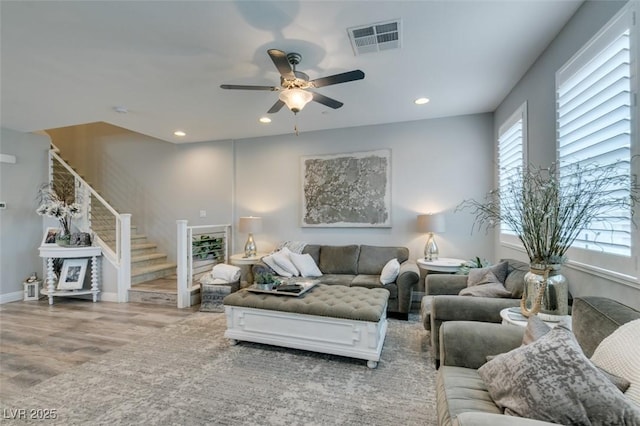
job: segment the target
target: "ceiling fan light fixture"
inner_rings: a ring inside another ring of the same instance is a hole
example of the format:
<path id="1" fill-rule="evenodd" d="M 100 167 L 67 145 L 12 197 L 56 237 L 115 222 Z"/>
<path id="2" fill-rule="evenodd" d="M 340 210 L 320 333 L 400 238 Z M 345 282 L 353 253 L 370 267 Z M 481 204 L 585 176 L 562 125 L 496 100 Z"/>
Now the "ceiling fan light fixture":
<path id="1" fill-rule="evenodd" d="M 294 114 L 299 112 L 303 109 L 305 105 L 313 99 L 313 94 L 302 89 L 296 88 L 289 88 L 281 91 L 279 95 L 279 99 L 287 105 L 287 106 Z"/>

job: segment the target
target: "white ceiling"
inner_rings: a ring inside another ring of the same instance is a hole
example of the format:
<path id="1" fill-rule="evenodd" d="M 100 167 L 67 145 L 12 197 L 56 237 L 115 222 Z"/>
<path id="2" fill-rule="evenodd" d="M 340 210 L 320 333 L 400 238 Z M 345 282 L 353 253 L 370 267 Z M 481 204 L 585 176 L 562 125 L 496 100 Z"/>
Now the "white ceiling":
<path id="1" fill-rule="evenodd" d="M 415 120 L 493 111 L 581 4 L 582 0 L 410 1 L 289 1 L 285 2 L 211 1 L 112 1 L 42 2 L 1 0 L 1 125 L 19 131 L 34 131 L 102 121 L 174 143 L 246 138 L 291 133 L 296 122 L 300 132 Z M 336 111 L 312 101 L 296 118 L 286 107 L 271 116 L 273 122 L 267 125 L 257 122 L 277 99 L 277 92 L 222 90 L 220 84 L 279 85 L 279 75 L 266 52 L 270 47 L 303 55 L 298 70 L 308 73 L 311 79 L 357 69 L 364 71 L 366 79 L 317 89 L 319 93 L 344 102 L 344 106 Z M 401 49 L 355 56 L 348 39 L 347 28 L 400 18 L 402 24 Z M 423 95 L 432 101 L 419 107 L 413 100 Z M 113 111 L 116 105 L 128 108 L 127 115 Z M 188 134 L 181 139 L 172 134 L 178 128 Z"/>

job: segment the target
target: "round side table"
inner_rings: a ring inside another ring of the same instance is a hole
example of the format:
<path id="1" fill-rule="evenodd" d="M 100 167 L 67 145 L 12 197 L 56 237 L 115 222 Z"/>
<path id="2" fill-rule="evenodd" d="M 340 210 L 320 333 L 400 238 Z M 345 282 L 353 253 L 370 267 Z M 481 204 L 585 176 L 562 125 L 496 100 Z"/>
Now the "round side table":
<path id="1" fill-rule="evenodd" d="M 520 312 L 520 308 L 505 308 L 500 311 L 500 315 L 502 319 L 502 324 L 508 324 L 523 327 L 527 327 L 527 318 L 523 316 Z M 559 324 L 560 321 L 543 321 L 552 328 Z M 571 318 L 570 315 L 566 315 L 560 319 Z M 571 324 L 570 320 L 568 324 Z"/>
<path id="2" fill-rule="evenodd" d="M 462 259 L 452 258 L 442 258 L 435 260 L 429 261 L 423 258 L 418 258 L 416 262 L 420 268 L 427 271 L 431 271 L 449 273 L 454 273 L 458 271 L 461 265 L 465 263 L 466 261 Z"/>
<path id="3" fill-rule="evenodd" d="M 234 254 L 235 255 L 230 256 L 229 261 L 231 264 L 240 267 L 242 275 L 241 281 L 245 281 L 249 284 L 253 284 L 252 265 L 258 263 L 262 257 L 266 256 L 269 253 L 258 253 L 254 256 L 245 257 L 244 253 Z"/>

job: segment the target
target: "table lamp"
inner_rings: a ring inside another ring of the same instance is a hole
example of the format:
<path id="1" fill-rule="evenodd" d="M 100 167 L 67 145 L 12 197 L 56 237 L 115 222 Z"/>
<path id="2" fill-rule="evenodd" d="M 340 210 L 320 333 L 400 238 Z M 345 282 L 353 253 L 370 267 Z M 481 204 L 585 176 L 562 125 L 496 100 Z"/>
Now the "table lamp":
<path id="1" fill-rule="evenodd" d="M 256 217 L 251 216 L 247 217 L 239 217 L 239 232 L 244 233 L 248 233 L 248 239 L 245 245 L 244 250 L 245 254 L 244 257 L 246 258 L 254 256 L 257 254 L 257 250 L 255 242 L 253 238 L 253 233 L 261 232 L 262 228 L 262 221 L 261 217 Z"/>
<path id="2" fill-rule="evenodd" d="M 440 212 L 439 214 L 424 214 L 418 215 L 418 231 L 429 234 L 429 236 L 424 249 L 425 260 L 430 261 L 437 260 L 439 255 L 439 250 L 434 237 L 434 233 L 440 233 L 445 232 L 445 216 Z"/>

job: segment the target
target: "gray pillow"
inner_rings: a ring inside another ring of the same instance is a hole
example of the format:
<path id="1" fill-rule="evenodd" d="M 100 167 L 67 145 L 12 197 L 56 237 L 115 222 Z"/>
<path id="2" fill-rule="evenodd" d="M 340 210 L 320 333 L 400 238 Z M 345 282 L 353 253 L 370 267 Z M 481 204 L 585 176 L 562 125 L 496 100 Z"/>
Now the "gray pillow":
<path id="1" fill-rule="evenodd" d="M 504 284 L 506 279 L 508 268 L 508 262 L 504 261 L 493 266 L 484 268 L 470 268 L 467 280 L 467 287 L 484 284 L 483 280 L 487 272 L 492 272 L 497 279 L 501 284 Z"/>
<path id="2" fill-rule="evenodd" d="M 497 298 L 506 298 L 511 296 L 511 294 L 491 271 L 487 271 L 483 277 L 479 280 L 478 284 L 468 287 L 462 289 L 459 293 L 460 296 L 492 297 Z"/>
<path id="3" fill-rule="evenodd" d="M 583 353 L 572 332 L 563 326 L 559 325 L 531 344 L 521 346 L 505 354 L 499 355 L 478 369 L 478 373 L 484 382 L 493 401 L 508 414 L 561 424 L 592 425 L 633 425 L 640 424 L 640 409 L 630 402 L 591 362 Z"/>

